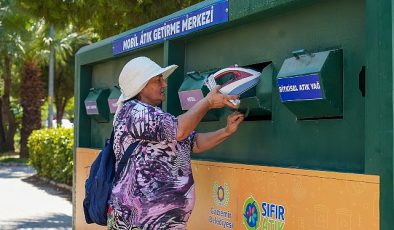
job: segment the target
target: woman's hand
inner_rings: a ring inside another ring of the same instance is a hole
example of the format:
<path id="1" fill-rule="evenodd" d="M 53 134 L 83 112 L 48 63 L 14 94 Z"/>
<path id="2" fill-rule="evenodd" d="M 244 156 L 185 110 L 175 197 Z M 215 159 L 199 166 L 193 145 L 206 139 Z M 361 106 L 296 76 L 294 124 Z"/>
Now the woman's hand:
<path id="1" fill-rule="evenodd" d="M 206 98 L 209 104 L 209 108 L 211 109 L 216 108 L 221 108 L 225 106 L 226 106 L 233 109 L 237 109 L 239 106 L 240 105 L 235 105 L 229 100 L 237 100 L 238 98 L 238 96 L 225 95 L 219 92 L 220 86 L 216 86 L 206 97 Z"/>
<path id="2" fill-rule="evenodd" d="M 216 146 L 220 143 L 226 139 L 231 135 L 236 132 L 240 124 L 244 119 L 244 115 L 239 112 L 235 112 L 231 114 L 230 114 L 227 119 L 227 126 L 224 128 L 220 129 L 216 131 L 205 133 L 198 133 L 195 140 L 192 151 L 195 153 L 201 153 L 210 149 Z"/>
<path id="3" fill-rule="evenodd" d="M 227 117 L 227 125 L 225 128 L 225 130 L 226 134 L 230 135 L 236 132 L 238 128 L 240 123 L 244 120 L 244 115 L 241 113 L 237 111 L 231 114 Z"/>
<path id="4" fill-rule="evenodd" d="M 193 107 L 183 114 L 178 117 L 178 122 L 176 138 L 179 141 L 184 140 L 197 126 L 209 109 L 216 108 L 221 108 L 225 106 L 236 109 L 240 106 L 238 104 L 234 105 L 230 100 L 237 100 L 239 96 L 234 96 L 224 95 L 219 92 L 220 86 L 215 88 L 202 100 L 196 103 Z M 218 137 L 215 141 L 211 141 L 211 144 L 205 145 L 205 147 L 200 149 L 212 148 L 208 146 L 213 146 L 221 142 Z M 221 129 L 221 133 L 224 139 L 227 133 Z M 234 129 L 233 125 L 230 126 L 230 131 Z M 238 125 L 236 125 L 235 130 L 236 130 Z"/>

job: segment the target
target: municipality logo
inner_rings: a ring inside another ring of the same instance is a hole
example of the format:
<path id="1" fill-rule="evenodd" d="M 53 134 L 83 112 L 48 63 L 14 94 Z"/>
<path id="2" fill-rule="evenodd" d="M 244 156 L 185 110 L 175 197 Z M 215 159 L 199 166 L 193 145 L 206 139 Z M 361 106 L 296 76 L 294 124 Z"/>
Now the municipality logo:
<path id="1" fill-rule="evenodd" d="M 251 196 L 244 202 L 243 211 L 243 223 L 245 226 L 247 230 L 256 230 L 259 228 L 260 216 L 259 206 L 257 201 Z"/>
<path id="2" fill-rule="evenodd" d="M 225 183 L 222 185 L 220 185 L 215 182 L 213 188 L 213 196 L 215 205 L 223 207 L 227 207 L 229 200 L 230 196 L 229 189 L 227 183 Z"/>
<path id="3" fill-rule="evenodd" d="M 212 197 L 214 202 L 214 206 L 210 208 L 209 222 L 217 227 L 219 226 L 226 229 L 232 229 L 234 228 L 233 217 L 232 211 L 227 209 L 230 197 L 229 187 L 226 182 L 222 185 L 215 182 L 212 188 Z"/>

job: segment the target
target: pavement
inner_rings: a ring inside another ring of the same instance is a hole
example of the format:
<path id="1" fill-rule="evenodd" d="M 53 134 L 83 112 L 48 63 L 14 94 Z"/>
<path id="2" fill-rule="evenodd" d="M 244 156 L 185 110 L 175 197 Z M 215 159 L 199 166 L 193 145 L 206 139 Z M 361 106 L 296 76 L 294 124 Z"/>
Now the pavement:
<path id="1" fill-rule="evenodd" d="M 55 229 L 72 229 L 72 209 L 71 192 L 55 186 L 42 180 L 35 175 L 35 171 L 32 167 L 23 165 L 16 166 L 0 165 L 0 230 L 29 229 L 44 229 L 48 230 Z"/>

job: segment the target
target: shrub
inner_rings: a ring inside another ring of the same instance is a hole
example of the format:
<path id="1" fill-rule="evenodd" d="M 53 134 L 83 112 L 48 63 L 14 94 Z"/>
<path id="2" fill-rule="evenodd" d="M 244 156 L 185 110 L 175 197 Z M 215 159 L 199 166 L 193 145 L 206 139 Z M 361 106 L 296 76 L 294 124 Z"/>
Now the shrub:
<path id="1" fill-rule="evenodd" d="M 70 185 L 72 184 L 73 163 L 73 129 L 59 128 L 52 129 L 46 129 L 36 130 L 32 132 L 28 139 L 29 158 L 29 162 L 36 170 L 38 175 L 43 176 L 58 182 Z"/>

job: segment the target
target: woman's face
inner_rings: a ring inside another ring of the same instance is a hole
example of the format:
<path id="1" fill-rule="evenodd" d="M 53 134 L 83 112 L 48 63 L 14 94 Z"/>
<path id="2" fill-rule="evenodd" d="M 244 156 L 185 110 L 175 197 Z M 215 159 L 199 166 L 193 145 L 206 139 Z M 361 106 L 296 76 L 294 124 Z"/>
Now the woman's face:
<path id="1" fill-rule="evenodd" d="M 148 84 L 145 86 L 139 94 L 139 99 L 144 102 L 152 105 L 157 106 L 161 104 L 165 99 L 165 89 L 167 86 L 167 84 L 163 78 L 161 74 L 149 80 Z"/>

